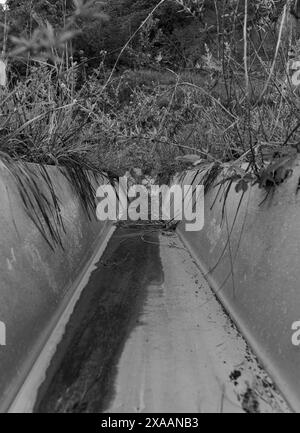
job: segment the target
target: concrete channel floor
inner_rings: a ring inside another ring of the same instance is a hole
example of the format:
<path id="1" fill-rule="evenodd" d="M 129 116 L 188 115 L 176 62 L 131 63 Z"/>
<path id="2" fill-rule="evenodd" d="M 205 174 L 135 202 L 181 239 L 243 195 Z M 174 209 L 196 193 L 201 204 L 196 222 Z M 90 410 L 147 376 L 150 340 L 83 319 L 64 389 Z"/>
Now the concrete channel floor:
<path id="1" fill-rule="evenodd" d="M 245 341 L 216 298 L 191 256 L 174 232 L 164 232 L 141 226 L 123 227 L 117 229 L 82 295 L 67 327 L 66 332 L 48 371 L 46 380 L 40 390 L 35 412 L 177 413 L 232 412 L 289 412 L 288 408 L 271 380 L 261 367 Z"/>

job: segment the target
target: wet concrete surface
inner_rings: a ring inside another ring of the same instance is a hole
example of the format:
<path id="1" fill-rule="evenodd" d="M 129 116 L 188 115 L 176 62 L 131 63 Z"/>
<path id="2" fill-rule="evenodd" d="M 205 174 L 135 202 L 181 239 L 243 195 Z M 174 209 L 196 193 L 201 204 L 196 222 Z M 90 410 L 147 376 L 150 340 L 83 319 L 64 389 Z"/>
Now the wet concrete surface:
<path id="1" fill-rule="evenodd" d="M 288 408 L 272 381 L 262 368 L 247 344 L 218 301 L 188 252 L 174 233 L 162 232 L 147 226 L 131 226 L 117 229 L 78 303 L 47 374 L 47 379 L 41 388 L 35 412 L 98 412 L 121 413 L 142 412 L 146 413 L 223 412 L 289 412 Z"/>
<path id="2" fill-rule="evenodd" d="M 100 412 L 105 409 L 113 393 L 113 385 L 115 376 L 117 372 L 117 363 L 126 340 L 132 329 L 138 325 L 144 302 L 147 295 L 147 287 L 151 284 L 161 281 L 163 277 L 161 264 L 159 256 L 158 233 L 147 229 L 135 228 L 119 228 L 114 234 L 105 252 L 92 275 L 88 285 L 84 291 L 67 327 L 65 336 L 58 348 L 47 375 L 47 379 L 40 390 L 35 412 Z M 148 232 L 147 239 L 154 243 L 147 243 L 142 240 L 141 236 Z"/>

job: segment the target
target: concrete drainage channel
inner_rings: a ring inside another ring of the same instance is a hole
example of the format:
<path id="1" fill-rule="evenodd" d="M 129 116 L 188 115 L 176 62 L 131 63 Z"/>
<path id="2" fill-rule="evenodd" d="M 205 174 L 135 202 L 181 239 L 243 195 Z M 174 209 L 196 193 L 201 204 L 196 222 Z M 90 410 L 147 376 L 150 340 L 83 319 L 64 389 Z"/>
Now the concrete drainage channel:
<path id="1" fill-rule="evenodd" d="M 8 346 L 1 347 L 0 367 L 2 371 L 12 360 L 14 345 L 20 346 L 21 324 L 27 321 L 31 337 L 29 349 L 21 351 L 22 357 L 18 365 L 12 365 L 7 382 L 2 382 L 2 411 L 19 412 L 124 412 L 164 413 L 203 412 L 289 412 L 290 408 L 270 377 L 262 367 L 239 330 L 228 315 L 203 275 L 202 259 L 195 260 L 190 254 L 189 240 L 179 227 L 180 237 L 184 238 L 187 248 L 174 231 L 165 231 L 148 223 L 124 224 L 115 230 L 111 225 L 103 226 L 92 222 L 93 230 L 76 204 L 78 210 L 67 216 L 72 231 L 74 226 L 81 228 L 76 247 L 79 256 L 71 267 L 64 266 L 68 273 L 67 284 L 61 282 L 61 295 L 44 325 L 30 328 L 29 324 L 38 322 L 42 306 L 47 304 L 47 296 L 20 321 L 13 340 L 8 332 Z M 44 291 L 50 276 L 44 266 L 41 277 L 36 266 L 35 290 Z M 10 318 L 8 310 L 2 306 L 1 316 L 9 325 L 7 329 L 13 329 L 15 316 Z M 62 203 L 78 203 L 66 184 Z M 88 250 L 78 241 L 87 237 L 97 240 Z M 11 230 L 24 222 L 24 215 L 20 214 Z M 22 231 L 24 237 L 33 236 L 34 227 Z M 2 271 L 9 281 L 9 267 L 6 260 Z M 26 297 L 15 304 L 21 313 Z M 46 246 L 41 244 L 38 250 L 41 257 Z M 16 283 L 16 290 L 20 288 L 21 275 Z M 18 369 L 19 374 L 17 382 L 14 375 Z M 63 180 L 58 179 L 59 185 L 65 184 Z M 16 262 L 20 259 L 14 251 Z M 15 206 L 21 207 L 16 198 Z M 52 260 L 63 258 L 50 256 Z M 12 192 L 14 187 L 9 183 Z"/>
<path id="2" fill-rule="evenodd" d="M 245 341 L 217 300 L 188 252 L 174 232 L 161 232 L 149 225 L 138 224 L 135 228 L 130 223 L 130 228 L 123 226 L 115 231 L 103 255 L 97 262 L 66 327 L 65 332 L 48 369 L 45 380 L 39 391 L 33 411 L 46 413 L 63 412 L 151 413 L 214 412 L 288 412 L 288 408 L 271 380 L 261 367 Z"/>

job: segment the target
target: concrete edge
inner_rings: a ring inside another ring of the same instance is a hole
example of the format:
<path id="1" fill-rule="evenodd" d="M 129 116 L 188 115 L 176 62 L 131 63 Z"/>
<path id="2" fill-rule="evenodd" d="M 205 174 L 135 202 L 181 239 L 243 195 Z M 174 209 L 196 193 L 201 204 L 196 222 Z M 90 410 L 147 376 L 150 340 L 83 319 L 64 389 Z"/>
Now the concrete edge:
<path id="1" fill-rule="evenodd" d="M 241 333 L 256 356 L 259 362 L 267 372 L 278 388 L 279 392 L 281 393 L 292 411 L 297 411 L 298 403 L 297 396 L 292 394 L 285 381 L 278 373 L 278 371 L 263 350 L 261 346 L 249 331 L 249 329 L 242 319 L 241 315 L 237 314 L 229 301 L 223 296 L 218 283 L 216 281 L 212 276 L 207 267 L 199 257 L 195 250 L 185 237 L 183 232 L 177 229 L 177 233 L 181 241 L 190 253 L 196 264 L 212 289 L 216 297 L 225 309 L 239 331 Z"/>
<path id="2" fill-rule="evenodd" d="M 65 298 L 63 303 L 49 325 L 47 332 L 49 336 L 40 353 L 34 363 L 28 375 L 7 411 L 10 413 L 30 413 L 33 411 L 39 388 L 45 379 L 47 370 L 58 345 L 62 339 L 68 322 L 81 295 L 89 280 L 91 274 L 96 267 L 96 263 L 99 261 L 105 250 L 109 241 L 115 230 L 115 226 L 111 226 L 107 229 L 104 229 L 99 238 L 95 248 L 95 252 L 85 265 L 80 274 L 77 278 L 73 286 L 68 292 L 73 295 Z"/>

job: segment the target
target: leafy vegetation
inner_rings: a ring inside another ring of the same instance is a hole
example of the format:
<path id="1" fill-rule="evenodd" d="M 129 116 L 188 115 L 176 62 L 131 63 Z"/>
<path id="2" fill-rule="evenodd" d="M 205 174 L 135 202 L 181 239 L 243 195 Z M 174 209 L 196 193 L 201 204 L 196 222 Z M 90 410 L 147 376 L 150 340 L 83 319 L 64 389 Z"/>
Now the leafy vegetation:
<path id="1" fill-rule="evenodd" d="M 299 1 L 257 0 L 253 1 L 205 0 L 112 0 L 108 2 L 59 0 L 8 0 L 6 9 L 1 11 L 4 28 L 2 37 L 3 55 L 8 63 L 9 86 L 1 89 L 0 150 L 5 160 L 53 165 L 66 169 L 80 192 L 89 187 L 86 170 L 107 175 L 112 180 L 137 166 L 164 182 L 174 173 L 195 164 L 207 167 L 211 173 L 218 173 L 221 168 L 225 169 L 224 181 L 237 181 L 237 191 L 245 191 L 249 184 L 257 183 L 262 187 L 277 186 L 291 174 L 290 163 L 300 149 L 298 89 L 292 83 L 293 61 L 299 53 Z"/>

